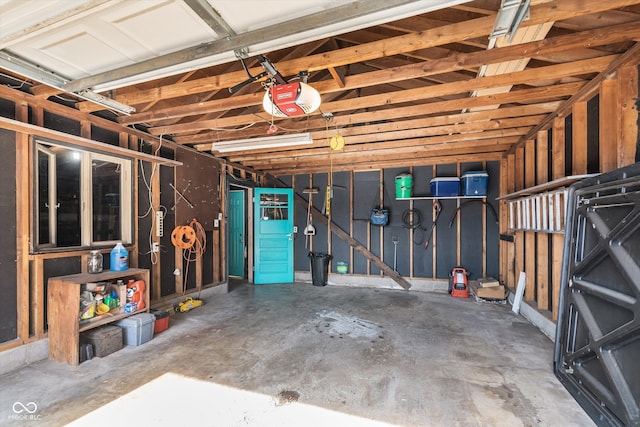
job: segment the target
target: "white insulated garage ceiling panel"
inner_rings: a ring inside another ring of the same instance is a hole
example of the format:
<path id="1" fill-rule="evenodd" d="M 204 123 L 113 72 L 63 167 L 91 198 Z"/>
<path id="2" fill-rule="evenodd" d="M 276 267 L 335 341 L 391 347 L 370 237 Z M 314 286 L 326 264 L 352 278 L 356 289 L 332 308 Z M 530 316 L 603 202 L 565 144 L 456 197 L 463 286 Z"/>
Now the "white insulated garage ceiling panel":
<path id="1" fill-rule="evenodd" d="M 235 49 L 245 49 L 250 56 L 328 36 L 462 3 L 469 0 L 200 0 L 0 0 L 0 51 L 28 62 L 69 81 L 85 78 L 125 67 L 130 67 L 118 77 L 119 83 L 93 82 L 92 87 L 97 90 L 105 90 L 184 71 L 236 60 Z M 262 29 L 274 29 L 255 38 L 245 37 L 238 47 L 231 42 L 238 36 L 249 35 Z M 219 18 L 224 27 L 213 25 L 198 10 L 207 9 Z M 296 28 L 297 19 L 317 15 L 317 24 Z M 348 8 L 350 16 L 343 17 L 336 13 L 321 14 L 335 8 Z M 211 53 L 194 55 L 199 46 L 210 49 Z M 377 3 L 385 10 L 368 12 L 367 8 Z M 183 51 L 192 55 L 174 58 L 168 55 Z M 168 57 L 166 62 L 148 64 L 163 55 Z M 146 67 L 132 68 L 143 61 L 147 62 Z"/>

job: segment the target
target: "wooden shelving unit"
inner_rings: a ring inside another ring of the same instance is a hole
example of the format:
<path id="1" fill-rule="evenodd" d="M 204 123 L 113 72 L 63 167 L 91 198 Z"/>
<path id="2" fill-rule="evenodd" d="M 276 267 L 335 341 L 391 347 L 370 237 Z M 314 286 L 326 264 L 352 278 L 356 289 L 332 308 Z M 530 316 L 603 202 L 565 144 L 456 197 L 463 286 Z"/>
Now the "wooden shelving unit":
<path id="1" fill-rule="evenodd" d="M 150 272 L 145 269 L 130 268 L 124 271 L 106 271 L 96 274 L 83 273 L 49 278 L 48 283 L 48 321 L 49 355 L 50 359 L 74 365 L 79 365 L 79 333 L 128 317 L 135 314 L 149 311 L 149 290 Z M 145 309 L 126 314 L 121 306 L 115 311 L 86 320 L 80 320 L 80 301 L 81 285 L 94 282 L 114 282 L 120 279 L 127 283 L 129 279 L 143 280 L 147 287 L 145 294 Z"/>

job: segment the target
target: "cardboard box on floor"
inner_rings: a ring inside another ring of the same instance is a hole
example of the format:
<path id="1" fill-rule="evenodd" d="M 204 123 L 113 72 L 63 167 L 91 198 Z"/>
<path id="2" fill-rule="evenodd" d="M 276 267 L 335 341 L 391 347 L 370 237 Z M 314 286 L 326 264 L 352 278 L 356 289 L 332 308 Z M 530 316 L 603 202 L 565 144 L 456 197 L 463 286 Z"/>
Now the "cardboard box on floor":
<path id="1" fill-rule="evenodd" d="M 485 288 L 496 287 L 501 286 L 499 282 L 499 281 L 492 277 L 487 277 L 483 278 L 478 278 L 477 281 L 480 288 Z"/>
<path id="2" fill-rule="evenodd" d="M 478 280 L 472 280 L 468 282 L 472 291 L 478 298 L 490 300 L 503 300 L 507 297 L 508 293 L 507 289 L 502 285 L 498 284 L 497 286 L 485 287 L 481 287 Z"/>

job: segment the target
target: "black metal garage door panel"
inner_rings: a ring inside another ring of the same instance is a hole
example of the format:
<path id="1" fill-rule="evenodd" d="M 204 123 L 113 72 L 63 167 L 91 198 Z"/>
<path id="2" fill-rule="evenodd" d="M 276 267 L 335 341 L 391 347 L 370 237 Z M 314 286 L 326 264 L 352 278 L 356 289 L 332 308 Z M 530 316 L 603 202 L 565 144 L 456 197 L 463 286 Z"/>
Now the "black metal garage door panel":
<path id="1" fill-rule="evenodd" d="M 598 425 L 640 426 L 640 163 L 577 183 L 570 188 L 568 197 L 559 311 L 554 360 L 556 375 L 574 397 Z"/>

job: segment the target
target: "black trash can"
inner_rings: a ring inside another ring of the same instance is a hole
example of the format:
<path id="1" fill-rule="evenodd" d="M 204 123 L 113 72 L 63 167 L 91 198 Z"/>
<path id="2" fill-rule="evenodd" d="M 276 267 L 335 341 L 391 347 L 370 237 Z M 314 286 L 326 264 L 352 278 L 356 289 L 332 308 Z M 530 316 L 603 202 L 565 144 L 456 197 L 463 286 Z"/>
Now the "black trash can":
<path id="1" fill-rule="evenodd" d="M 329 261 L 331 260 L 332 256 L 328 254 L 312 252 L 309 252 L 308 256 L 310 259 L 312 275 L 312 282 L 314 286 L 327 286 L 328 273 Z"/>

